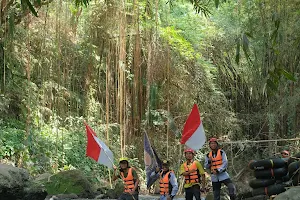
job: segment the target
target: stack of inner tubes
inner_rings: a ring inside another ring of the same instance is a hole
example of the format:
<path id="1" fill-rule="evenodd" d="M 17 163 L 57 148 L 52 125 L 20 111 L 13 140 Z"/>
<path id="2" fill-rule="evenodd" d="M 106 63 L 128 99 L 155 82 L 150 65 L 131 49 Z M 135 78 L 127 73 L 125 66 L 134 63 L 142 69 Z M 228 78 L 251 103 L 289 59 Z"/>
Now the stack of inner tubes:
<path id="1" fill-rule="evenodd" d="M 300 168 L 300 159 L 296 159 L 299 158 L 300 158 L 300 152 L 291 157 L 288 161 L 289 165 L 288 166 L 289 177 L 292 181 L 292 185 L 294 186 L 298 186 L 300 182 L 300 172 L 299 174 Z"/>
<path id="2" fill-rule="evenodd" d="M 254 160 L 250 161 L 248 165 L 250 169 L 254 170 L 254 175 L 256 179 L 252 180 L 249 182 L 249 186 L 253 189 L 252 191 L 252 195 L 255 196 L 264 195 L 269 196 L 278 194 L 284 192 L 286 184 L 284 182 L 288 181 L 289 179 L 288 170 L 287 159 L 279 158 L 271 158 L 273 159 Z"/>

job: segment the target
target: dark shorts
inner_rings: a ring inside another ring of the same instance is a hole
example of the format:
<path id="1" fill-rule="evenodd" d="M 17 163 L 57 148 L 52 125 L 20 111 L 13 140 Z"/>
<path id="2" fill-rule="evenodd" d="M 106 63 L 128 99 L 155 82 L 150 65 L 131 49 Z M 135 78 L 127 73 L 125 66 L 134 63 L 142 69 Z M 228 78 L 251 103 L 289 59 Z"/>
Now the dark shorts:
<path id="1" fill-rule="evenodd" d="M 191 186 L 193 187 L 185 188 L 185 199 L 188 200 L 193 200 L 193 198 L 194 196 L 196 200 L 200 200 L 201 199 L 200 196 L 200 185 L 196 184 L 198 185 Z"/>
<path id="2" fill-rule="evenodd" d="M 226 179 L 222 181 L 216 182 L 212 182 L 214 196 L 214 200 L 220 200 L 220 195 L 221 185 L 224 184 L 227 186 L 230 198 L 231 199 L 235 199 L 236 194 L 236 190 L 235 186 L 231 180 L 231 179 L 227 178 L 229 179 Z"/>

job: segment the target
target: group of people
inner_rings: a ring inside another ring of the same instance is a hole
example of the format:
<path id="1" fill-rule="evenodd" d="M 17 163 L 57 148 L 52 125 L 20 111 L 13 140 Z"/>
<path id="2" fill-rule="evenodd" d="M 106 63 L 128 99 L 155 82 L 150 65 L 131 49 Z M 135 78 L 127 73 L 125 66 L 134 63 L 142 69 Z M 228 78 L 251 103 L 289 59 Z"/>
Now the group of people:
<path id="1" fill-rule="evenodd" d="M 213 190 L 214 200 L 220 200 L 221 185 L 225 184 L 228 188 L 230 199 L 235 200 L 236 198 L 236 189 L 226 170 L 228 163 L 226 153 L 220 148 L 216 138 L 211 138 L 209 141 L 209 146 L 211 150 L 206 156 L 205 159 L 204 167 L 210 171 Z M 205 191 L 206 187 L 206 181 L 204 169 L 200 162 L 194 159 L 195 151 L 191 149 L 185 149 L 184 152 L 186 161 L 180 166 L 180 175 L 184 177 L 185 200 L 193 200 L 193 196 L 197 200 L 201 200 L 201 191 Z M 113 176 L 113 180 L 120 178 L 124 181 L 124 193 L 117 200 L 138 200 L 139 188 L 139 179 L 135 170 L 129 166 L 128 158 L 120 158 L 120 167 L 118 175 L 116 167 Z M 164 160 L 162 164 L 162 169 L 156 168 L 158 169 L 150 175 L 159 178 L 160 192 L 160 200 L 170 200 L 174 198 L 178 190 L 178 183 L 174 171 L 170 170 L 170 165 L 169 161 Z"/>

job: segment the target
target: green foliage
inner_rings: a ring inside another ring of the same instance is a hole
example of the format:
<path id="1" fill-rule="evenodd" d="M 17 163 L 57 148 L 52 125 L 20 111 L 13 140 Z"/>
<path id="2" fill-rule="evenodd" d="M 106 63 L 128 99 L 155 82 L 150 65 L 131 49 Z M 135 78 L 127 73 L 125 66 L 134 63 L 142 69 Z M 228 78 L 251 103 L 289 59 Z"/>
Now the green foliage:
<path id="1" fill-rule="evenodd" d="M 162 37 L 167 40 L 167 41 L 170 45 L 184 57 L 188 60 L 188 59 L 192 59 L 196 56 L 191 44 L 183 37 L 180 35 L 180 31 L 174 29 L 176 28 L 173 27 L 165 27 L 167 28 L 162 28 Z"/>
<path id="2" fill-rule="evenodd" d="M 21 4 L 24 10 L 26 7 L 27 6 L 32 13 L 33 14 L 37 17 L 38 15 L 33 5 L 30 1 L 31 0 L 21 0 Z M 37 1 L 39 5 L 41 4 L 40 0 L 38 1 Z"/>
<path id="3" fill-rule="evenodd" d="M 17 128 L 15 128 L 11 125 L 15 124 L 11 124 L 2 122 L 1 125 L 0 133 L 1 137 L 0 140 L 0 144 L 1 148 L 0 149 L 0 159 L 2 159 L 6 158 L 14 161 L 17 162 L 21 155 L 21 154 L 25 149 L 24 141 L 25 137 L 25 131 Z"/>
<path id="4" fill-rule="evenodd" d="M 46 7 L 40 7 L 49 2 L 23 0 L 23 9 L 19 3 L 10 9 L 7 15 L 8 29 L 1 27 L 1 39 L 0 70 L 1 84 L 0 107 L 0 158 L 13 160 L 17 165 L 25 167 L 34 175 L 46 172 L 54 173 L 76 169 L 83 171 L 95 183 L 101 184 L 101 179 L 108 180 L 107 168 L 85 156 L 86 139 L 83 121 L 87 121 L 101 139 L 109 145 L 115 156 L 115 165 L 120 155 L 120 129 L 125 127 L 125 155 L 131 158 L 130 163 L 137 168 L 143 180 L 145 173 L 141 171 L 143 160 L 143 146 L 141 133 L 145 128 L 160 157 L 171 159 L 175 170 L 183 160 L 182 147 L 178 143 L 181 130 L 193 104 L 198 103 L 207 137 L 216 136 L 231 140 L 261 138 L 267 137 L 260 132 L 276 132 L 278 137 L 293 137 L 298 129 L 299 95 L 299 37 L 300 25 L 297 17 L 299 13 L 294 0 L 289 4 L 268 0 L 263 4 L 258 1 L 221 1 L 217 0 L 197 1 L 169 1 L 172 6 L 161 0 L 157 8 L 154 2 L 141 0 L 135 9 L 132 2 L 126 3 L 126 59 L 124 84 L 120 86 L 120 28 L 120 3 L 116 1 L 54 1 Z M 245 160 L 253 153 L 258 157 L 268 155 L 267 151 L 261 153 L 264 146 L 248 146 L 241 143 L 230 148 L 225 146 L 233 157 L 237 154 Z M 124 110 L 120 110 L 120 89 L 124 86 Z M 39 18 L 26 18 L 25 11 L 39 14 Z M 209 149 L 205 147 L 197 156 L 201 160 Z M 120 123 L 120 112 L 124 114 L 125 125 Z M 54 185 L 50 190 L 55 190 L 63 185 Z M 136 18 L 137 7 L 140 15 Z M 106 113 L 108 99 L 109 112 Z M 138 61 L 138 67 L 134 65 Z"/>

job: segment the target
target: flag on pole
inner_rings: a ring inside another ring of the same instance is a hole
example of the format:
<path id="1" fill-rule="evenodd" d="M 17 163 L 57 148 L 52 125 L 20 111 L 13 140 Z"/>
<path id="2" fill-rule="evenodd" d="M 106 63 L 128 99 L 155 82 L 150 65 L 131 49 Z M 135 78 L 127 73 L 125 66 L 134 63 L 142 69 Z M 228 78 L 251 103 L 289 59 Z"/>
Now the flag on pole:
<path id="1" fill-rule="evenodd" d="M 113 161 L 114 157 L 112 151 L 106 146 L 104 142 L 103 142 L 99 139 L 94 131 L 90 128 L 88 124 L 85 123 L 86 129 L 87 138 L 87 142 L 86 155 L 94 160 L 100 164 L 104 165 L 110 168 L 113 168 Z"/>
<path id="2" fill-rule="evenodd" d="M 145 131 L 144 138 L 144 157 L 146 176 L 146 184 L 148 189 L 157 179 L 155 176 L 151 177 L 151 173 L 155 171 L 156 167 L 162 168 L 161 167 L 161 161 L 158 157 L 155 151 L 152 147 L 150 143 L 149 139 L 146 132 Z"/>
<path id="3" fill-rule="evenodd" d="M 201 120 L 200 115 L 198 108 L 196 104 L 195 103 L 190 114 L 184 126 L 182 137 L 180 143 L 183 144 L 196 151 L 197 150 L 201 149 L 204 144 L 205 144 L 206 140 L 205 132 L 204 131 L 203 124 Z"/>

